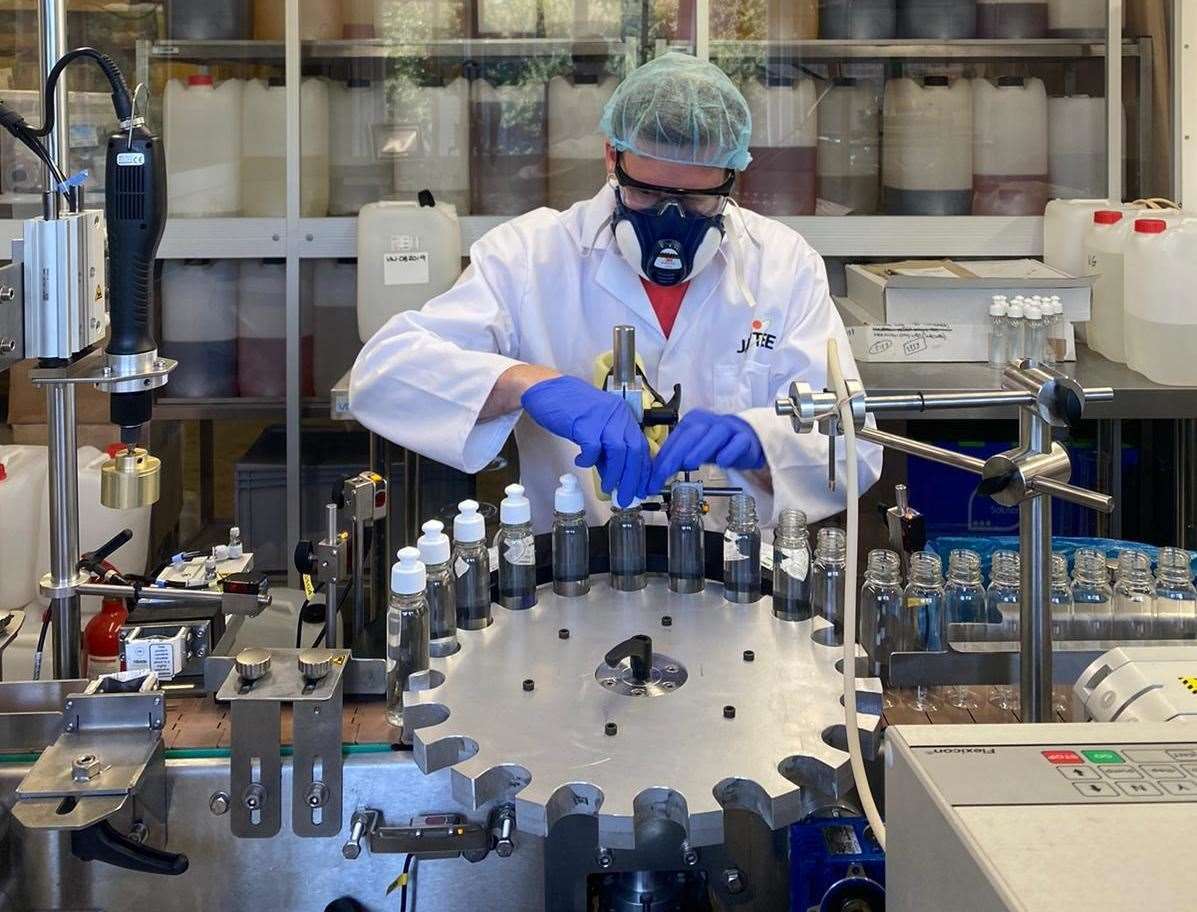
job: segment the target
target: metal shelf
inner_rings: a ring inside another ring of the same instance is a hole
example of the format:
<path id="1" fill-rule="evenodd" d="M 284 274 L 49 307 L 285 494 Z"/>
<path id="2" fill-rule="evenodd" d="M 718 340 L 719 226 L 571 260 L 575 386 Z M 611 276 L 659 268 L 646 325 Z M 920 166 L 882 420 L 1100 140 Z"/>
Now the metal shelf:
<path id="1" fill-rule="evenodd" d="M 750 56 L 783 56 L 806 60 L 832 61 L 847 59 L 1037 59 L 1104 57 L 1106 52 L 1105 40 L 1049 39 L 967 39 L 936 41 L 921 39 L 891 39 L 864 41 L 844 40 L 765 40 L 753 41 L 711 40 L 710 47 L 712 57 Z M 1123 56 L 1136 57 L 1140 54 L 1139 40 L 1128 39 L 1123 42 Z"/>
<path id="2" fill-rule="evenodd" d="M 636 42 L 619 39 L 509 38 L 434 40 L 422 42 L 397 42 L 386 39 L 358 39 L 301 41 L 301 54 L 304 61 L 352 59 L 431 58 L 470 59 L 492 57 L 515 58 L 556 56 L 625 56 L 637 46 Z M 208 62 L 215 60 L 283 63 L 285 50 L 283 42 L 244 40 L 178 40 L 146 43 L 146 54 L 153 60 Z"/>
<path id="3" fill-rule="evenodd" d="M 194 420 L 201 421 L 219 420 L 230 421 L 283 421 L 286 416 L 285 400 L 281 398 L 182 398 L 163 396 L 156 399 L 153 415 L 155 419 L 174 421 Z M 327 397 L 313 397 L 301 399 L 301 418 L 324 418 L 328 416 L 330 405 Z"/>

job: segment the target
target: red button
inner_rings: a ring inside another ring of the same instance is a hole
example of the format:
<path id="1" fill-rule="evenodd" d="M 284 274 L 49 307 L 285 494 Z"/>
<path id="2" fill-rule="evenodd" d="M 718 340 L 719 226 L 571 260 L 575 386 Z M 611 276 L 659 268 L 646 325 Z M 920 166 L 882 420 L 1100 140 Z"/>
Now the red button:
<path id="1" fill-rule="evenodd" d="M 1085 761 L 1080 755 L 1073 751 L 1067 750 L 1048 750 L 1041 753 L 1050 763 L 1057 765 L 1078 764 L 1083 764 Z"/>

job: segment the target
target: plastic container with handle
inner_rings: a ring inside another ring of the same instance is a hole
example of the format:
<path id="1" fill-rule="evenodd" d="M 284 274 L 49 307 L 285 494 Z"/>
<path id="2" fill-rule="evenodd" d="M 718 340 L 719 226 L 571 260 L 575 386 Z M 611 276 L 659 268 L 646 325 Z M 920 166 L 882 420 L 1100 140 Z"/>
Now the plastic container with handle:
<path id="1" fill-rule="evenodd" d="M 22 608 L 35 600 L 40 574 L 37 547 L 47 520 L 47 449 L 41 446 L 0 445 L 0 516 L 4 517 L 7 534 L 5 544 L 0 550 L 0 612 Z"/>

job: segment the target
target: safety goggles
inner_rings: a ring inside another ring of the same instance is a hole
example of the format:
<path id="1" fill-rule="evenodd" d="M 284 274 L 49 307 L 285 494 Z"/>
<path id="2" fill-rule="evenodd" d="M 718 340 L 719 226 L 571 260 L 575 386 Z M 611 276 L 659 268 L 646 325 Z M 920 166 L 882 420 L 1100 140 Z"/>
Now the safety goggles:
<path id="1" fill-rule="evenodd" d="M 710 218 L 722 214 L 734 185 L 735 172 L 729 171 L 726 180 L 717 187 L 701 189 L 671 188 L 639 181 L 627 174 L 622 165 L 622 153 L 617 153 L 615 163 L 615 177 L 623 204 L 634 211 L 649 212 L 660 212 L 671 203 L 677 203 L 687 215 Z"/>

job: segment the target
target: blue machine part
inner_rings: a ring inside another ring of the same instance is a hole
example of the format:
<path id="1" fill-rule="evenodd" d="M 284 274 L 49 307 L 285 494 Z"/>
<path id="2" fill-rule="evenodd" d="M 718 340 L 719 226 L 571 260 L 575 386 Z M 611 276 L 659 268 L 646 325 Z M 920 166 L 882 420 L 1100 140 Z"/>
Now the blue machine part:
<path id="1" fill-rule="evenodd" d="M 846 909 L 874 912 L 884 912 L 884 853 L 874 838 L 866 818 L 853 816 L 812 816 L 790 828 L 791 890 L 791 912 L 842 912 Z"/>

